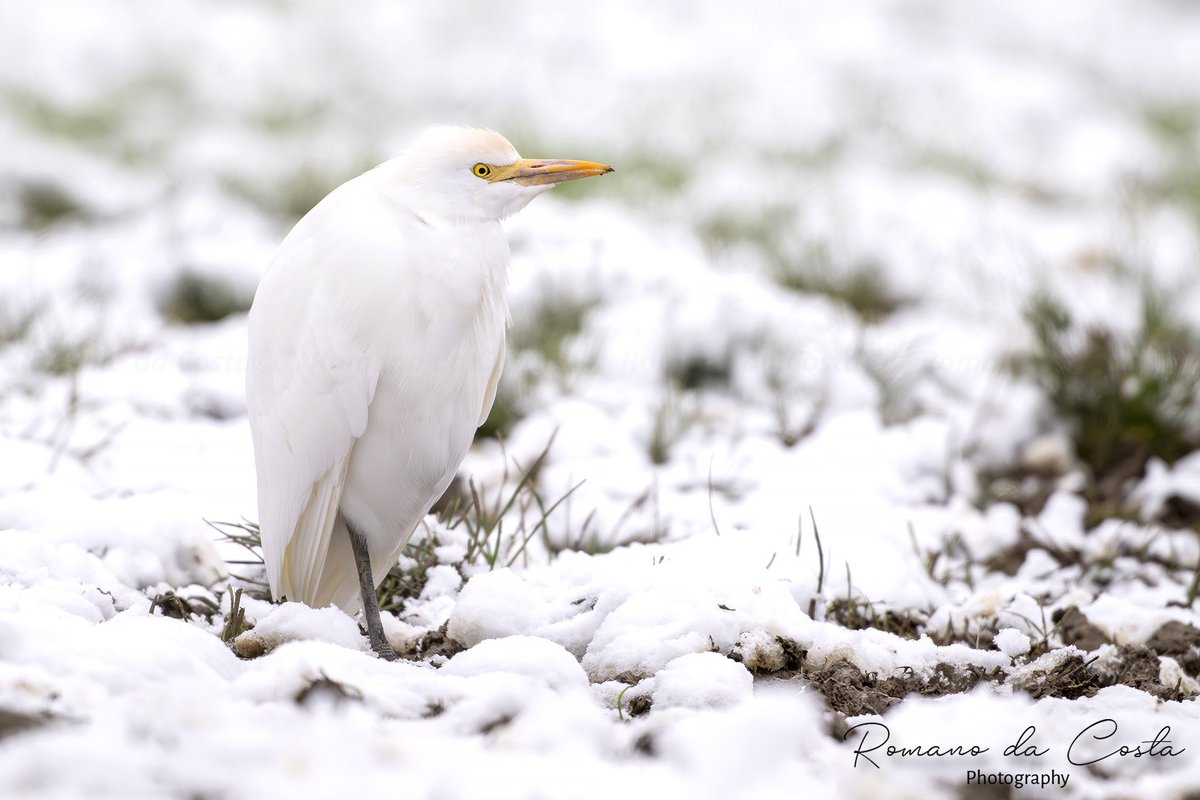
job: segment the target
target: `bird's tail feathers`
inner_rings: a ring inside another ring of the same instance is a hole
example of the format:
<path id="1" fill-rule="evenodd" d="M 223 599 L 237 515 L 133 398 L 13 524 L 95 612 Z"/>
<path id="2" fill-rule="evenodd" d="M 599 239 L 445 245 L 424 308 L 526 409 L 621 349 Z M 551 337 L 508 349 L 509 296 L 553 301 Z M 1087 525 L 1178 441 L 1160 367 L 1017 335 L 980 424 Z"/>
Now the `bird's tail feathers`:
<path id="1" fill-rule="evenodd" d="M 357 590 L 357 575 L 345 525 L 338 512 L 349 459 L 348 454 L 313 485 L 309 498 L 295 525 L 285 550 L 280 578 L 279 595 L 291 600 L 303 602 L 315 608 L 320 608 L 333 603 L 345 609 L 348 594 L 342 587 L 347 584 Z"/>

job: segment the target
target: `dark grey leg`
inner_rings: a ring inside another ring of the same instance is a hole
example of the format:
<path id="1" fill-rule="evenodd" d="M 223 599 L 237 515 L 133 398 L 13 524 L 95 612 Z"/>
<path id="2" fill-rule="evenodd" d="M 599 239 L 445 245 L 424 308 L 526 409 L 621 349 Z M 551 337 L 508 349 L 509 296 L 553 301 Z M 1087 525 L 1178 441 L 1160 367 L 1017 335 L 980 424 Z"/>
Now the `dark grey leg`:
<path id="1" fill-rule="evenodd" d="M 353 529 L 347 521 L 347 527 L 360 581 L 363 603 L 364 617 L 371 646 L 374 651 L 380 658 L 391 661 L 397 660 L 398 656 L 388 642 L 383 632 L 372 573 L 367 542 L 364 536 Z"/>

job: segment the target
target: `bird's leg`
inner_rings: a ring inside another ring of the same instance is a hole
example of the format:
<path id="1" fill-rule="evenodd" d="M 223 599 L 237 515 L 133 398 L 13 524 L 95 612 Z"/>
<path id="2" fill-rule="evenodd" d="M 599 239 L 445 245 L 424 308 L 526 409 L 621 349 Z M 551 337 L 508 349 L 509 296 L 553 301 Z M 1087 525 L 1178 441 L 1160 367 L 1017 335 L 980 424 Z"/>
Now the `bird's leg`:
<path id="1" fill-rule="evenodd" d="M 363 611 L 371 647 L 378 656 L 388 661 L 397 660 L 398 656 L 385 637 L 380 617 L 367 542 L 365 536 L 354 530 L 347 522 L 347 527 L 359 577 L 363 602 Z"/>

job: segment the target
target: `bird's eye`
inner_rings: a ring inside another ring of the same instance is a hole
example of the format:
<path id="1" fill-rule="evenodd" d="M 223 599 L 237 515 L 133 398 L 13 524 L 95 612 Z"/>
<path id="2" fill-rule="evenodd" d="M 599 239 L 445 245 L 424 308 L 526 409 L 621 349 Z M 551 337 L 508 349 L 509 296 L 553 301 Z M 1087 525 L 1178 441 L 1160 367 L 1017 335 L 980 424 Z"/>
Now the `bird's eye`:
<path id="1" fill-rule="evenodd" d="M 481 178 L 486 178 L 492 174 L 492 167 L 483 163 L 477 163 L 472 169 L 474 175 Z"/>

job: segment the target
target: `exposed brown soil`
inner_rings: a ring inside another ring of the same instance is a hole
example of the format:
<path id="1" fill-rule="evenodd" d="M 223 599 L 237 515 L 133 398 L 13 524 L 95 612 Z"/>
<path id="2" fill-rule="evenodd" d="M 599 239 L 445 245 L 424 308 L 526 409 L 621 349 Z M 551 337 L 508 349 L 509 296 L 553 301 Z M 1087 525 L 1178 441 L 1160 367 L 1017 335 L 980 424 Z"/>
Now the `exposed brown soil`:
<path id="1" fill-rule="evenodd" d="M 1200 629 L 1182 622 L 1172 621 L 1163 625 L 1146 641 L 1145 646 L 1158 654 L 1170 656 L 1178 662 L 1187 674 L 1193 677 L 1200 677 Z"/>
<path id="2" fill-rule="evenodd" d="M 1108 638 L 1099 628 L 1094 625 L 1073 605 L 1054 614 L 1051 619 L 1056 625 L 1056 632 L 1065 645 L 1072 645 L 1084 651 L 1092 651 L 1109 642 Z"/>
<path id="3" fill-rule="evenodd" d="M 813 671 L 803 670 L 798 677 L 822 694 L 829 708 L 843 716 L 855 716 L 863 714 L 881 714 L 910 694 L 937 696 L 966 692 L 986 677 L 983 670 L 976 668 L 961 669 L 947 664 L 938 664 L 932 678 L 924 679 L 913 670 L 886 677 L 864 672 L 849 661 L 839 660 Z"/>
<path id="4" fill-rule="evenodd" d="M 220 608 L 211 601 L 205 598 L 184 598 L 169 590 L 155 596 L 151 601 L 150 613 L 154 614 L 156 610 L 165 617 L 186 620 L 192 617 L 201 617 L 210 622 L 214 615 L 220 613 Z"/>
<path id="5" fill-rule="evenodd" d="M 295 694 L 294 699 L 297 704 L 306 706 L 315 704 L 338 705 L 348 701 L 362 701 L 362 696 L 358 689 L 336 681 L 323 674 L 311 682 Z"/>
<path id="6" fill-rule="evenodd" d="M 1075 653 L 1060 660 L 1051 668 L 1016 677 L 1012 681 L 1014 687 L 1022 690 L 1035 699 L 1050 697 L 1073 699 L 1092 696 L 1103 685 L 1099 675 L 1096 671 L 1089 669 L 1095 659 L 1086 660 Z"/>
<path id="7" fill-rule="evenodd" d="M 1124 685 L 1144 691 L 1164 701 L 1193 699 L 1178 686 L 1164 685 L 1160 680 L 1160 656 L 1171 656 L 1191 677 L 1200 677 L 1200 629 L 1176 621 L 1161 626 L 1143 645 L 1124 645 L 1106 659 L 1072 652 L 1047 669 L 1023 673 L 1011 678 L 1014 687 L 1037 699 L 1048 697 L 1071 699 L 1089 697 L 1107 686 Z M 791 654 L 787 668 L 776 671 L 760 670 L 758 674 L 774 681 L 800 681 L 820 693 L 829 709 L 835 713 L 834 735 L 845 717 L 870 713 L 881 714 L 910 695 L 934 697 L 967 692 L 981 682 L 1002 683 L 1010 679 L 1007 673 L 941 663 L 928 678 L 908 669 L 886 676 L 865 672 L 851 662 L 841 659 L 818 666 L 811 664 L 803 644 L 779 639 L 779 652 Z M 1084 650 L 1095 650 L 1109 640 L 1073 606 L 1058 616 L 1058 632 L 1065 642 Z M 770 658 L 756 662 L 758 666 L 771 662 Z M 737 652 L 730 657 L 742 660 Z"/>
<path id="8" fill-rule="evenodd" d="M 418 637 L 405 641 L 396 651 L 401 658 L 412 661 L 425 660 L 436 657 L 450 658 L 464 649 L 462 645 L 450 638 L 447 634 L 448 624 L 444 624 L 437 630 L 430 630 Z"/>
<path id="9" fill-rule="evenodd" d="M 47 714 L 30 715 L 7 709 L 0 708 L 0 740 L 12 735 L 26 732 L 44 725 L 52 721 L 53 717 Z"/>

